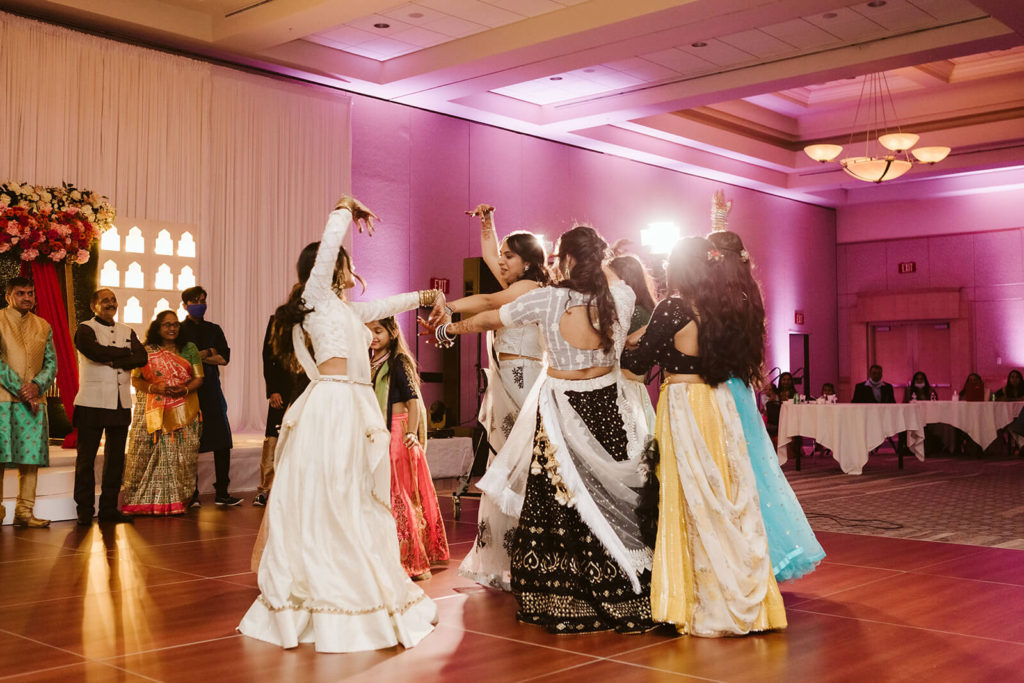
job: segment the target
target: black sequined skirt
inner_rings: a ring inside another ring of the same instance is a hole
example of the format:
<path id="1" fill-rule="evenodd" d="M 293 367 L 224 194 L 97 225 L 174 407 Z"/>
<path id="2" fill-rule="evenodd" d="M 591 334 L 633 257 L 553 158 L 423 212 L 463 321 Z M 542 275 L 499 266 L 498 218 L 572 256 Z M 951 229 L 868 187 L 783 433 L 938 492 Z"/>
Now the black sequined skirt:
<path id="1" fill-rule="evenodd" d="M 550 449 L 542 422 L 538 414 L 533 460 L 519 522 L 511 546 L 511 586 L 519 605 L 518 620 L 543 626 L 552 633 L 583 633 L 612 630 L 622 633 L 640 633 L 654 628 L 650 605 L 650 571 L 640 575 L 641 593 L 634 592 L 631 581 L 584 522 L 575 508 L 567 505 L 552 477 L 557 481 L 557 462 L 549 455 Z M 567 397 L 592 434 L 616 460 L 625 458 L 625 430 L 615 402 L 616 385 L 611 385 L 591 392 L 567 392 Z"/>

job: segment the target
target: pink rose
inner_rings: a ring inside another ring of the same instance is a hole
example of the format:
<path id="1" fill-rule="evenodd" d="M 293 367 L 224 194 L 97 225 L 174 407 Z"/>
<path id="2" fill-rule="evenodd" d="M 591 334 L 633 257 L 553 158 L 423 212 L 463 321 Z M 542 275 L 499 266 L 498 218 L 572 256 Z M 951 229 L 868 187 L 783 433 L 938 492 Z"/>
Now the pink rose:
<path id="1" fill-rule="evenodd" d="M 38 257 L 39 253 L 36 249 L 25 249 L 20 255 L 20 259 L 24 261 L 34 261 Z"/>
<path id="2" fill-rule="evenodd" d="M 0 253 L 4 253 L 10 250 L 12 246 L 10 243 L 0 243 Z"/>
<path id="3" fill-rule="evenodd" d="M 59 262 L 65 259 L 67 255 L 67 253 L 64 249 L 60 249 L 51 253 L 49 257 L 55 262 Z"/>
<path id="4" fill-rule="evenodd" d="M 90 255 L 89 251 L 82 249 L 78 250 L 75 260 L 77 264 L 83 264 L 89 262 Z"/>

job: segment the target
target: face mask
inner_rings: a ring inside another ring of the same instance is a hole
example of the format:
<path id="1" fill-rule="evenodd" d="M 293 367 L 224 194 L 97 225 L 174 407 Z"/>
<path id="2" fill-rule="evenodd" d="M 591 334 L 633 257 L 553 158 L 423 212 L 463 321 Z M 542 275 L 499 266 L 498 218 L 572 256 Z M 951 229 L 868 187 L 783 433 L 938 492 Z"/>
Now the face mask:
<path id="1" fill-rule="evenodd" d="M 207 304 L 203 303 L 204 304 L 189 304 L 185 307 L 188 314 L 194 318 L 203 319 L 204 316 L 207 309 Z"/>
<path id="2" fill-rule="evenodd" d="M 926 387 L 925 382 L 918 381 L 914 383 L 914 386 L 918 388 L 922 388 Z"/>

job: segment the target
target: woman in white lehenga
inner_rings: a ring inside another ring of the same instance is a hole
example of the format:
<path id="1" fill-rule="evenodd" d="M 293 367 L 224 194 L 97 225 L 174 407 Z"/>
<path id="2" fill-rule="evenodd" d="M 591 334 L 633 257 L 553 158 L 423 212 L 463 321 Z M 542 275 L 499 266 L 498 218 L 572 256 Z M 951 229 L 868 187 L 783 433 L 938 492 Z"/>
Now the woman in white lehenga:
<path id="1" fill-rule="evenodd" d="M 543 351 L 537 326 L 532 325 L 516 329 L 504 328 L 488 336 L 489 366 L 486 370 L 487 388 L 481 403 L 478 419 L 486 430 L 491 459 L 502 448 L 528 394 L 543 370 Z M 549 282 L 544 247 L 535 234 L 523 230 L 511 233 L 498 245 L 493 218 L 494 206 L 481 204 L 467 213 L 481 219 L 481 248 L 484 261 L 503 289 L 493 294 L 480 294 L 449 302 L 448 312 L 466 314 L 496 309 Z M 487 495 L 482 495 L 478 511 L 478 532 L 473 546 L 458 568 L 460 574 L 483 585 L 510 591 L 510 563 L 508 550 L 518 519 L 504 514 Z M 531 449 L 525 449 L 522 455 L 529 460 Z"/>
<path id="2" fill-rule="evenodd" d="M 331 213 L 307 281 L 296 286 L 289 299 L 276 313 L 279 337 L 275 340 L 278 353 L 294 354 L 310 379 L 310 385 L 285 413 L 275 459 L 276 481 L 265 515 L 266 544 L 257 570 L 260 594 L 237 627 L 245 635 L 289 648 L 311 641 L 318 652 L 352 652 L 401 645 L 411 648 L 432 631 L 437 618 L 436 605 L 408 577 L 401 564 L 396 526 L 387 502 L 390 498 L 389 434 L 371 385 L 367 354 L 370 334 L 364 323 L 430 304 L 444 305 L 444 298 L 437 291 L 413 292 L 369 302 L 345 302 L 342 291 L 355 284 L 350 259 L 341 244 L 352 221 L 372 232 L 375 215 L 355 199 L 345 196 Z M 307 347 L 307 336 L 312 345 L 312 357 Z"/>

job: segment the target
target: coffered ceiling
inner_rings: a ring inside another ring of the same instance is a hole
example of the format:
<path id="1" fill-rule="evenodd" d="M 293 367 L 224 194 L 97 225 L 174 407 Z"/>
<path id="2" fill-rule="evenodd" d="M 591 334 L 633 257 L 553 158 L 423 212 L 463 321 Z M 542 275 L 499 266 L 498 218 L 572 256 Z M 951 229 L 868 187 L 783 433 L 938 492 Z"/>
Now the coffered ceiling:
<path id="1" fill-rule="evenodd" d="M 420 0 L 404 3 L 387 0 L 15 0 L 0 7 L 81 28 L 243 64 L 790 197 L 828 206 L 872 200 L 882 189 L 847 177 L 836 164 L 818 165 L 800 151 L 810 142 L 834 142 L 858 151 L 856 135 L 870 122 L 856 111 L 864 74 L 884 71 L 902 128 L 921 134 L 921 144 L 952 146 L 952 155 L 936 166 L 916 166 L 905 177 L 882 185 L 920 196 L 958 191 L 958 183 L 977 188 L 979 173 L 996 186 L 1024 164 L 1024 2 L 1000 0 L 683 0 Z"/>

